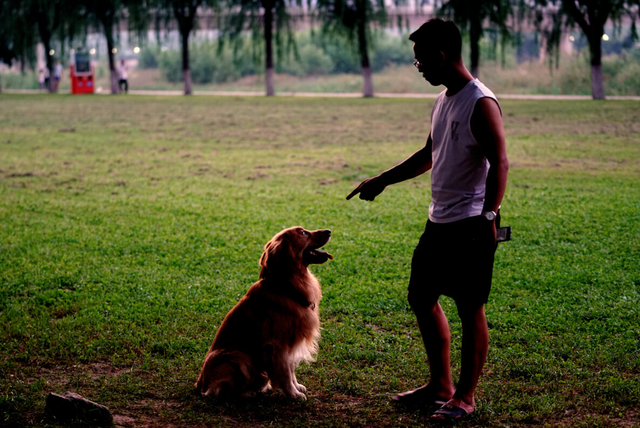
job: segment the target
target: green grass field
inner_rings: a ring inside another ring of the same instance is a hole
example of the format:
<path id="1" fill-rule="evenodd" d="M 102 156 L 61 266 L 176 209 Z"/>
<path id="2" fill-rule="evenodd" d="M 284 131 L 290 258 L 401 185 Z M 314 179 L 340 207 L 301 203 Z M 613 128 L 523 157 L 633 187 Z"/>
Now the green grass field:
<path id="1" fill-rule="evenodd" d="M 428 376 L 423 347 L 406 295 L 411 254 L 425 223 L 430 196 L 429 175 L 387 189 L 373 204 L 344 198 L 359 181 L 393 165 L 424 145 L 432 100 L 394 99 L 330 99 L 211 97 L 96 97 L 0 95 L 0 356 L 0 426 L 57 426 L 43 419 L 46 394 L 70 390 L 108 406 L 123 426 L 424 426 L 432 409 L 397 407 L 388 400 L 391 394 L 422 385 Z M 488 313 L 491 349 L 477 393 L 477 412 L 459 426 L 640 426 L 640 102 L 508 101 L 502 102 L 511 168 L 502 222 L 513 227 L 513 241 L 499 245 Z M 309 401 L 292 403 L 272 392 L 250 400 L 226 402 L 200 398 L 193 389 L 202 360 L 223 317 L 258 276 L 261 247 L 278 231 L 291 225 L 333 229 L 333 238 L 326 248 L 336 259 L 313 269 L 325 293 L 320 308 L 323 330 L 317 362 L 298 368 L 298 380 L 309 388 Z M 453 331 L 453 373 L 459 370 L 460 324 L 451 300 L 442 299 Z"/>

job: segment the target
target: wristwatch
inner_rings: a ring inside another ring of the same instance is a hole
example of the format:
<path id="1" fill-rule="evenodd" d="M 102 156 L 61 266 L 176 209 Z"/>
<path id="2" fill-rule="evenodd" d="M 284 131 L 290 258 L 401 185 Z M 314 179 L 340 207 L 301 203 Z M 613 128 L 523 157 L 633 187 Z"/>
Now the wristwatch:
<path id="1" fill-rule="evenodd" d="M 496 217 L 496 213 L 493 211 L 485 211 L 481 213 L 481 216 L 485 218 L 488 221 L 494 221 Z"/>

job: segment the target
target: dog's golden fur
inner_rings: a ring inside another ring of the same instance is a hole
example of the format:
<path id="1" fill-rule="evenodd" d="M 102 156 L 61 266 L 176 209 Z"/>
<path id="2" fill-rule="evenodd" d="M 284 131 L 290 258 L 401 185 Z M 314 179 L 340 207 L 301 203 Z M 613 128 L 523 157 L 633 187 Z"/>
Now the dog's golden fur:
<path id="1" fill-rule="evenodd" d="M 200 394 L 215 396 L 224 395 L 231 396 L 248 395 L 274 387 L 279 388 L 289 397 L 305 399 L 306 388 L 297 382 L 294 370 L 301 361 L 312 361 L 317 351 L 317 342 L 320 336 L 318 305 L 321 298 L 321 289 L 317 279 L 308 269 L 308 264 L 322 264 L 332 256 L 318 249 L 329 241 L 331 232 L 327 230 L 307 231 L 301 227 L 293 227 L 280 232 L 265 245 L 260 261 L 261 269 L 259 281 L 255 282 L 224 319 L 204 360 L 200 375 L 195 385 Z"/>

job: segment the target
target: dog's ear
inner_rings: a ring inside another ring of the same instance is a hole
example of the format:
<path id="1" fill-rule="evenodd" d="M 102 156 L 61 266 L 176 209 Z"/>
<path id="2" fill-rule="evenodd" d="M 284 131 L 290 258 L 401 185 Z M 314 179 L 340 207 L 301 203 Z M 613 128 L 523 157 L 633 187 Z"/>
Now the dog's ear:
<path id="1" fill-rule="evenodd" d="M 262 268 L 268 268 L 268 266 L 276 261 L 277 257 L 277 250 L 281 242 L 272 240 L 265 245 L 264 250 L 261 256 L 260 260 L 260 264 Z"/>
<path id="2" fill-rule="evenodd" d="M 260 278 L 264 278 L 267 273 L 276 271 L 281 266 L 287 262 L 290 258 L 288 246 L 288 242 L 280 236 L 280 239 L 273 239 L 266 244 L 264 248 L 264 251 L 260 259 L 260 264 L 262 268 Z"/>

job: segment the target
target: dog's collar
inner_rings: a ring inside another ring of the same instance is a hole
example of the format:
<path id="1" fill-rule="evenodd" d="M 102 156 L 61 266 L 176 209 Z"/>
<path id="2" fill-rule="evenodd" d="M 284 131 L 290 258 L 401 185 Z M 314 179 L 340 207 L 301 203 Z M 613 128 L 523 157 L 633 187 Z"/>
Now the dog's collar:
<path id="1" fill-rule="evenodd" d="M 309 301 L 304 294 L 292 287 L 288 290 L 286 290 L 286 287 L 278 286 L 279 281 L 269 281 L 264 278 L 262 283 L 269 286 L 269 290 L 275 294 L 288 297 L 295 302 L 304 307 L 308 307 L 313 311 L 317 305 L 313 302 Z"/>

